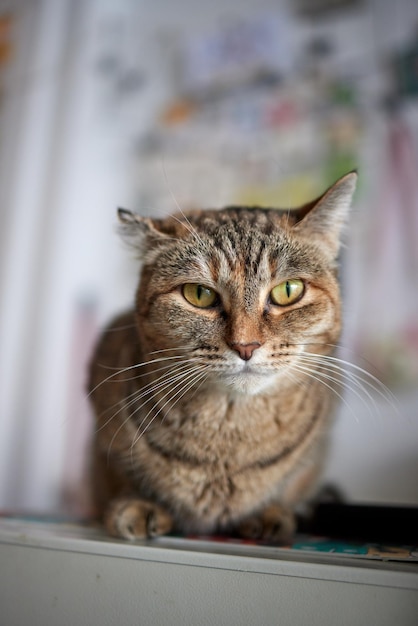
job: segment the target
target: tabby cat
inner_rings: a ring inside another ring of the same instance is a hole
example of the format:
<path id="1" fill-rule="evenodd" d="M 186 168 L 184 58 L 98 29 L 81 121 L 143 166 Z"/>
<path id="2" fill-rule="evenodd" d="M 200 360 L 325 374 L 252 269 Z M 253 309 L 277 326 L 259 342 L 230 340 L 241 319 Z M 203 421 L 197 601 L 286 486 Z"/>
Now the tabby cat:
<path id="1" fill-rule="evenodd" d="M 273 542 L 287 541 L 295 529 L 294 512 L 296 505 L 312 495 L 322 467 L 336 396 L 333 387 L 339 367 L 327 376 L 341 329 L 341 303 L 336 267 L 341 235 L 358 176 L 352 171 L 332 186 L 320 198 L 294 210 L 237 207 L 182 213 L 163 219 L 144 218 L 120 208 L 121 234 L 135 247 L 143 262 L 134 309 L 118 317 L 100 339 L 91 365 L 90 394 L 97 420 L 94 445 L 94 493 L 98 511 L 110 535 L 132 540 L 175 531 L 185 533 L 232 533 Z"/>

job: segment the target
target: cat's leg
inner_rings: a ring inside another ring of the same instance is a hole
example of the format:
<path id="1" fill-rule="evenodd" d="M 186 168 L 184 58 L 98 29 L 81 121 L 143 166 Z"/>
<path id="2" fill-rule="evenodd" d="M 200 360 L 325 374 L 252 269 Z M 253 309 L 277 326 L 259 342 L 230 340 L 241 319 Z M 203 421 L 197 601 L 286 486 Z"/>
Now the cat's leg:
<path id="1" fill-rule="evenodd" d="M 238 527 L 239 534 L 243 537 L 268 541 L 274 543 L 287 543 L 291 541 L 296 530 L 296 519 L 293 511 L 300 502 L 306 501 L 314 492 L 314 488 L 317 484 L 321 469 L 321 463 L 315 462 L 300 467 L 287 479 L 287 483 L 282 490 L 281 503 L 274 503 L 257 513 L 243 520 Z"/>
<path id="2" fill-rule="evenodd" d="M 112 501 L 106 512 L 104 520 L 105 526 L 110 535 L 130 540 L 152 537 L 169 533 L 173 526 L 173 520 L 170 514 L 168 513 L 160 506 L 145 500 L 134 498 L 119 498 Z"/>
<path id="3" fill-rule="evenodd" d="M 291 509 L 280 504 L 272 504 L 267 507 L 256 514 L 244 519 L 238 526 L 237 530 L 240 536 L 244 538 L 267 541 L 273 543 L 288 543 L 292 538 L 296 529 L 296 524 L 294 515 Z"/>

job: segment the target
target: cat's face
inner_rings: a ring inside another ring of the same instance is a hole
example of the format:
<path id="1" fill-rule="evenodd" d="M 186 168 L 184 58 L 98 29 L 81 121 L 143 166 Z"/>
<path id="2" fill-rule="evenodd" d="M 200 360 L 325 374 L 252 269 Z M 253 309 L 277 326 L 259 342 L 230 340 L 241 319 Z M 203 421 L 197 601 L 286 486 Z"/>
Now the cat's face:
<path id="1" fill-rule="evenodd" d="M 350 174 L 339 182 L 318 201 L 291 214 L 269 209 L 234 208 L 191 214 L 161 221 L 145 221 L 124 212 L 121 217 L 130 234 L 139 227 L 145 241 L 144 269 L 137 296 L 137 311 L 141 337 L 149 354 L 181 355 L 203 380 L 240 393 L 254 394 L 274 384 L 292 385 L 304 375 L 304 354 L 324 354 L 330 352 L 338 339 L 340 331 L 340 296 L 335 271 L 335 258 L 338 252 L 340 229 L 350 202 L 355 182 L 355 174 Z"/>

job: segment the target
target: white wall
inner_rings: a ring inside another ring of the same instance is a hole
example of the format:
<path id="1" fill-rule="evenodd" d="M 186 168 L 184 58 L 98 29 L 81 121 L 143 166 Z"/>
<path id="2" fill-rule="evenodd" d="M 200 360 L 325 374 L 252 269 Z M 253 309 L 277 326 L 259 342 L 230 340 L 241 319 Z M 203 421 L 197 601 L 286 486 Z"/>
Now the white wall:
<path id="1" fill-rule="evenodd" d="M 240 2 L 145 1 L 21 0 L 19 13 L 18 58 L 12 73 L 7 104 L 3 112 L 2 136 L 7 139 L 0 163 L 2 187 L 1 239 L 0 362 L 0 507 L 45 510 L 61 507 L 63 480 L 70 490 L 81 476 L 74 452 L 85 444 L 89 412 L 82 391 L 85 363 L 92 340 L 105 319 L 131 302 L 137 269 L 115 234 L 115 208 L 120 205 L 135 208 L 137 185 L 132 158 L 132 137 L 151 124 L 159 107 L 172 90 L 161 44 L 168 35 L 204 31 L 231 14 L 250 15 L 259 11 L 288 10 L 285 0 L 247 0 Z M 413 392 L 400 396 L 400 416 L 395 416 L 389 404 L 382 402 L 373 418 L 364 407 L 354 404 L 357 420 L 344 409 L 335 430 L 335 441 L 328 473 L 354 499 L 418 503 L 418 488 L 416 483 L 418 426 L 414 415 L 418 402 Z M 315 33 L 339 32 L 340 41 L 356 39 L 356 46 L 347 46 L 347 57 L 336 61 L 351 63 L 356 55 L 364 57 L 365 77 L 371 94 L 378 89 L 372 71 L 378 54 L 411 33 L 412 16 L 418 20 L 415 2 L 404 0 L 398 3 L 371 1 L 364 16 L 356 14 L 336 24 L 330 19 L 318 26 L 309 22 L 294 31 L 295 47 Z M 141 69 L 145 82 L 141 88 L 123 94 L 118 87 L 121 73 Z M 347 305 L 349 335 L 362 320 L 355 296 Z M 376 152 L 371 150 L 364 162 L 372 175 L 378 169 Z M 364 268 L 351 268 L 350 294 L 356 292 L 356 282 Z M 110 58 L 115 71 L 104 69 Z M 362 237 L 360 219 L 354 231 Z M 161 174 L 161 186 L 167 185 Z"/>
<path id="2" fill-rule="evenodd" d="M 18 25 L 21 30 L 19 44 L 30 34 L 32 45 L 21 68 L 17 68 L 10 89 L 10 97 L 21 109 L 19 119 L 13 119 L 19 143 L 14 155 L 13 171 L 7 186 L 9 215 L 1 301 L 1 382 L 2 420 L 0 490 L 0 501 L 9 508 L 23 506 L 41 510 L 56 506 L 60 499 L 65 441 L 67 436 L 70 368 L 70 348 L 78 317 L 83 314 L 86 297 L 96 311 L 97 323 L 115 309 L 115 304 L 109 305 L 109 298 L 119 296 L 118 289 L 108 290 L 112 282 L 113 260 L 120 250 L 113 245 L 114 211 L 121 194 L 116 191 L 121 175 L 113 165 L 117 149 L 117 133 L 114 125 L 107 131 L 100 116 L 99 85 L 95 82 L 94 67 L 98 41 L 92 21 L 96 16 L 96 8 L 93 3 L 42 0 L 36 4 L 22 3 Z"/>

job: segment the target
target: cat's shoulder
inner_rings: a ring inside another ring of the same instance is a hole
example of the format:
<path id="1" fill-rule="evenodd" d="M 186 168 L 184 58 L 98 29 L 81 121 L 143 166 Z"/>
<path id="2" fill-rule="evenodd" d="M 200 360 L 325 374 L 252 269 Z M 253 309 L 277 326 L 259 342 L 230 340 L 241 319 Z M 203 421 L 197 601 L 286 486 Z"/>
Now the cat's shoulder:
<path id="1" fill-rule="evenodd" d="M 99 343 L 116 343 L 118 346 L 124 338 L 130 339 L 136 335 L 136 323 L 134 310 L 127 310 L 115 316 L 103 331 L 101 334 L 101 338 Z"/>
<path id="2" fill-rule="evenodd" d="M 106 368 L 124 367 L 128 366 L 134 357 L 134 352 L 138 352 L 138 341 L 134 311 L 130 310 L 116 316 L 101 333 L 97 342 L 90 365 L 90 381 L 88 386 L 91 388 L 97 383 L 97 377 L 103 377 L 105 371 L 109 374 Z"/>

